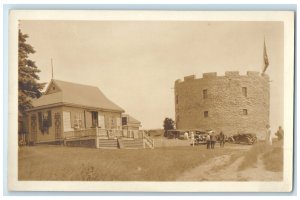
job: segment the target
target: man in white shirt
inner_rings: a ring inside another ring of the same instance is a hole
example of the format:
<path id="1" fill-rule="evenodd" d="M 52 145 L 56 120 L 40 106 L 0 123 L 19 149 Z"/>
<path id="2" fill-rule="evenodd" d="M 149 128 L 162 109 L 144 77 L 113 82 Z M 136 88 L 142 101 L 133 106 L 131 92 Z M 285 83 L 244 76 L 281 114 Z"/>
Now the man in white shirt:
<path id="1" fill-rule="evenodd" d="M 266 131 L 266 135 L 265 140 L 266 144 L 272 145 L 272 139 L 270 125 L 266 125 L 267 130 Z"/>
<path id="2" fill-rule="evenodd" d="M 207 147 L 207 149 L 210 149 L 211 142 L 210 133 L 210 131 L 206 137 Z"/>
<path id="3" fill-rule="evenodd" d="M 191 143 L 194 148 L 194 139 L 195 141 L 194 133 L 192 131 L 190 136 L 191 140 Z"/>

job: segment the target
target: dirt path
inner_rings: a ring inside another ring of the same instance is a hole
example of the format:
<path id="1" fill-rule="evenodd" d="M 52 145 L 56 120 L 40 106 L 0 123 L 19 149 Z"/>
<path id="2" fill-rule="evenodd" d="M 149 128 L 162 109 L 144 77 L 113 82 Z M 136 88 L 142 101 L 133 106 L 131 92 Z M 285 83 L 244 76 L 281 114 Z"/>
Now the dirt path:
<path id="1" fill-rule="evenodd" d="M 239 167 L 244 158 L 243 156 L 236 157 L 235 159 L 231 159 L 233 155 L 224 155 L 213 158 L 191 170 L 186 172 L 179 177 L 178 177 L 177 181 L 281 181 L 283 177 L 282 176 L 282 172 L 273 172 L 265 170 L 262 160 L 259 158 L 256 166 L 254 166 L 242 171 L 239 171 Z"/>

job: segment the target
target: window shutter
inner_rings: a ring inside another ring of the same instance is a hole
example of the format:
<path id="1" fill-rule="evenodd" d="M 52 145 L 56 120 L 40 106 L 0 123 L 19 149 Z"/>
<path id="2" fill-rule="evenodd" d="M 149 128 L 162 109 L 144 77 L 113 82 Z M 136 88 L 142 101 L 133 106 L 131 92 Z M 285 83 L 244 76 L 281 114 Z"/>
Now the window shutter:
<path id="1" fill-rule="evenodd" d="M 102 116 L 101 113 L 98 113 L 98 126 L 102 127 L 101 128 L 101 129 L 105 129 L 105 122 L 103 114 Z"/>
<path id="2" fill-rule="evenodd" d="M 101 121 L 100 116 L 101 118 L 101 115 L 99 111 L 98 114 L 98 127 L 101 127 L 102 129 Z"/>
<path id="3" fill-rule="evenodd" d="M 52 119 L 51 112 L 49 109 L 48 114 L 48 127 L 51 127 L 52 125 Z"/>
<path id="4" fill-rule="evenodd" d="M 63 111 L 63 124 L 65 133 L 67 131 L 72 131 L 71 124 L 71 116 L 70 118 L 71 113 L 69 112 L 67 112 Z"/>
<path id="5" fill-rule="evenodd" d="M 43 132 L 43 127 L 42 129 L 43 125 L 42 112 L 38 112 L 38 116 L 39 128 L 40 131 Z"/>
<path id="6" fill-rule="evenodd" d="M 70 122 L 71 128 L 74 128 L 75 116 L 74 112 L 69 112 L 70 114 Z"/>
<path id="7" fill-rule="evenodd" d="M 105 118 L 105 125 L 107 129 L 111 129 L 111 123 L 110 125 L 111 121 L 110 123 L 110 118 L 111 117 L 107 116 Z"/>
<path id="8" fill-rule="evenodd" d="M 117 125 L 117 129 L 121 129 L 121 118 L 119 117 L 116 118 Z"/>

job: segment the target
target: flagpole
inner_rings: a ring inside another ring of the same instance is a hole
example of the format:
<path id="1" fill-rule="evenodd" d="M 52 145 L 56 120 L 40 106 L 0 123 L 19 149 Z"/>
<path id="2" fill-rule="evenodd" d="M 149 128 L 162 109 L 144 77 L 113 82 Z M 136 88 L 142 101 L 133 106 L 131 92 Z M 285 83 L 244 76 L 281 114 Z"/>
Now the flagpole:
<path id="1" fill-rule="evenodd" d="M 52 80 L 53 78 L 53 59 L 51 57 L 51 63 L 52 75 Z"/>
<path id="2" fill-rule="evenodd" d="M 265 36 L 264 39 L 264 48 L 263 52 L 264 66 L 262 73 L 263 76 L 266 70 L 269 65 L 269 62 L 267 52 L 265 40 Z"/>

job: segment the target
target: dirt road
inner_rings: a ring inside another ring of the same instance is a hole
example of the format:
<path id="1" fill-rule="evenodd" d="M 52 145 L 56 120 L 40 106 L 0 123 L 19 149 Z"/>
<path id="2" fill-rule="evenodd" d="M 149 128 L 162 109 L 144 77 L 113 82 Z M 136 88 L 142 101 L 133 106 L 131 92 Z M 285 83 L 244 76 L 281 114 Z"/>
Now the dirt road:
<path id="1" fill-rule="evenodd" d="M 178 177 L 177 181 L 281 181 L 283 177 L 281 172 L 274 172 L 266 170 L 263 163 L 261 157 L 258 157 L 257 163 L 253 166 L 249 166 L 248 168 L 243 170 L 239 169 L 239 167 L 245 158 L 244 154 L 232 154 L 228 155 L 224 155 L 212 158 L 208 160 L 204 163 L 184 173 L 179 177 Z M 246 146 L 234 146 L 230 148 L 244 148 L 246 149 L 250 147 Z"/>

